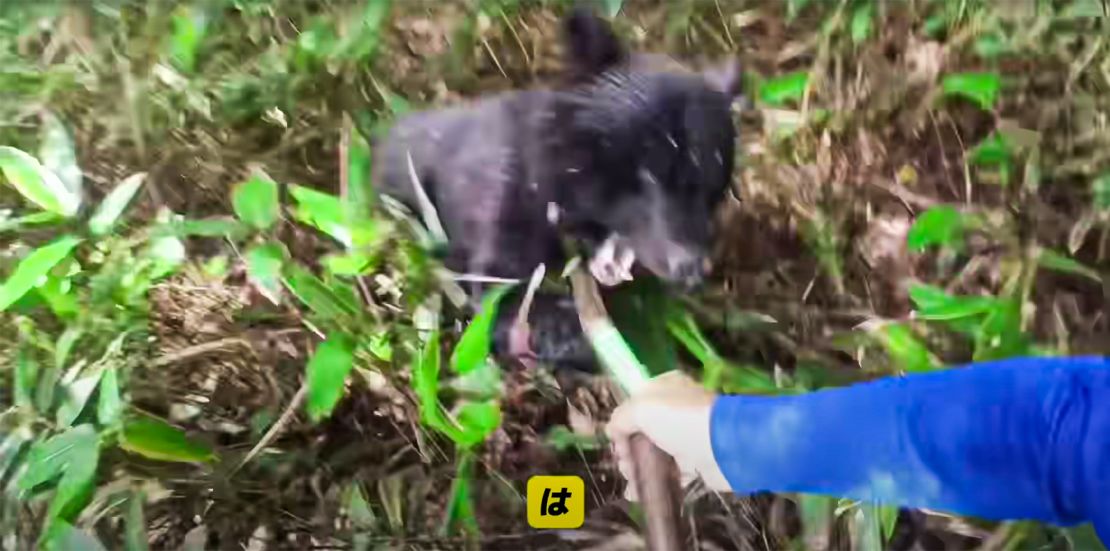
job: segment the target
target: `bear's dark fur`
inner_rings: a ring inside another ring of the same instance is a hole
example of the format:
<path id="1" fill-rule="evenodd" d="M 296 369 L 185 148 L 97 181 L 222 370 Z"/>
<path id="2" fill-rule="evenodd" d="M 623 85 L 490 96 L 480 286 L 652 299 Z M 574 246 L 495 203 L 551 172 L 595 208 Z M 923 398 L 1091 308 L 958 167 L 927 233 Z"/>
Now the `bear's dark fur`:
<path id="1" fill-rule="evenodd" d="M 612 236 L 633 253 L 637 267 L 668 281 L 686 286 L 700 283 L 710 243 L 713 210 L 724 197 L 733 169 L 735 133 L 730 108 L 739 87 L 739 71 L 732 62 L 719 72 L 693 73 L 670 67 L 664 57 L 627 54 L 607 22 L 585 9 L 574 9 L 564 20 L 570 82 L 562 88 L 509 92 L 481 99 L 469 105 L 421 112 L 401 118 L 375 149 L 375 182 L 381 192 L 397 198 L 418 212 L 413 174 L 435 207 L 450 241 L 446 267 L 461 273 L 509 278 L 527 278 L 538 264 L 545 263 L 550 272 L 560 270 L 566 261 L 560 238 L 570 237 L 591 250 Z M 573 306 L 550 297 L 533 309 L 532 320 L 573 315 Z M 579 353 L 588 355 L 588 349 L 572 346 Z M 512 299 L 505 312 L 515 312 Z"/>

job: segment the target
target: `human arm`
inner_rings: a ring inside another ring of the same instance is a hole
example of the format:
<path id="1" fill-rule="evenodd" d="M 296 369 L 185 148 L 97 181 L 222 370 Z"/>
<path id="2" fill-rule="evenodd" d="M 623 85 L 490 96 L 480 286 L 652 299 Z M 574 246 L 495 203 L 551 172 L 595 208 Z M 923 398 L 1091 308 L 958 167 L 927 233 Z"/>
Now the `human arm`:
<path id="1" fill-rule="evenodd" d="M 1101 535 L 1107 535 L 1106 496 L 1110 496 L 1110 362 L 1102 358 L 1039 358 L 1001 361 L 790 396 L 715 396 L 703 391 L 698 399 L 691 389 L 674 385 L 679 375 L 666 382 L 677 391 L 656 390 L 656 396 L 682 395 L 681 404 L 648 396 L 644 406 L 631 403 L 615 413 L 610 432 L 618 442 L 638 427 L 689 472 L 700 472 L 712 488 L 746 493 L 764 491 L 812 493 L 881 501 L 895 505 L 936 509 L 993 519 L 1036 519 L 1064 525 L 1092 519 Z"/>

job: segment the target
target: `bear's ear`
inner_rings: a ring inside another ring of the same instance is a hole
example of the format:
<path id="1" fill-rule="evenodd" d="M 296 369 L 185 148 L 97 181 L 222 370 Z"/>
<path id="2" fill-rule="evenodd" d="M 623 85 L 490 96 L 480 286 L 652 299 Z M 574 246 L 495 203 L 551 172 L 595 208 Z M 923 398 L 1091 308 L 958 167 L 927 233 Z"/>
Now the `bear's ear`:
<path id="1" fill-rule="evenodd" d="M 734 99 L 741 95 L 743 90 L 743 76 L 742 65 L 738 59 L 729 59 L 729 60 L 707 69 L 702 72 L 703 77 L 710 87 Z"/>
<path id="2" fill-rule="evenodd" d="M 565 18 L 563 31 L 566 44 L 569 66 L 575 78 L 586 78 L 595 76 L 616 65 L 623 63 L 626 59 L 627 53 L 609 23 L 600 17 L 591 9 L 579 2 Z"/>

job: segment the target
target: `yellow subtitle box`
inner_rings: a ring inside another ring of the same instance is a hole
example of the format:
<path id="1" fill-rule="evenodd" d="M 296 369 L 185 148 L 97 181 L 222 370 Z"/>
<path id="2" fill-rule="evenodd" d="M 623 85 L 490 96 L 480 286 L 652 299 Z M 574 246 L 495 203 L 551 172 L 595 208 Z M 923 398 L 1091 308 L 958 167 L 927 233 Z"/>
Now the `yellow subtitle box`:
<path id="1" fill-rule="evenodd" d="M 585 515 L 585 490 L 584 481 L 579 476 L 532 476 L 527 483 L 527 520 L 531 527 L 541 529 L 573 529 L 583 526 Z"/>

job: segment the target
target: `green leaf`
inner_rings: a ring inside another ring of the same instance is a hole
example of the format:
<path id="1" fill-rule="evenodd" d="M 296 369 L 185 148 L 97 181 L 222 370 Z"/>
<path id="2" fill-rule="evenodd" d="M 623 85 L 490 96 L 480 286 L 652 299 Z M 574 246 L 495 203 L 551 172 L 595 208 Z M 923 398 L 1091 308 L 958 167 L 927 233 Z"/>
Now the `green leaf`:
<path id="1" fill-rule="evenodd" d="M 82 461 L 73 463 L 66 471 L 59 482 L 47 511 L 47 517 L 46 524 L 48 532 L 57 521 L 73 522 L 90 501 L 95 489 L 95 472 L 99 453 L 98 442 L 97 447 L 86 453 L 90 457 L 83 457 Z"/>
<path id="2" fill-rule="evenodd" d="M 946 75 L 942 82 L 942 89 L 945 95 L 962 97 L 971 100 L 984 110 L 989 111 L 993 110 L 998 97 L 1001 85 L 998 73 L 994 72 L 971 72 Z"/>
<path id="3" fill-rule="evenodd" d="M 94 368 L 90 373 L 64 385 L 62 401 L 56 412 L 56 423 L 61 427 L 66 427 L 74 423 L 87 404 L 90 397 L 100 383 L 104 371 Z"/>
<path id="4" fill-rule="evenodd" d="M 48 274 L 44 282 L 35 289 L 39 296 L 43 298 L 49 306 L 51 310 L 59 319 L 68 320 L 73 319 L 78 313 L 80 305 L 70 277 L 58 277 L 54 275 Z"/>
<path id="5" fill-rule="evenodd" d="M 461 395 L 483 400 L 496 398 L 502 395 L 501 375 L 500 369 L 492 359 L 487 357 L 479 366 L 453 379 L 450 386 Z"/>
<path id="6" fill-rule="evenodd" d="M 982 58 L 992 60 L 997 58 L 1011 50 L 1009 45 L 1002 34 L 998 32 L 990 32 L 979 37 L 975 40 L 973 48 L 976 54 Z"/>
<path id="7" fill-rule="evenodd" d="M 357 62 L 363 61 L 371 57 L 377 50 L 381 37 L 381 29 L 389 11 L 391 0 L 367 0 L 359 24 L 354 26 L 353 30 L 349 30 L 337 49 L 336 57 Z"/>
<path id="8" fill-rule="evenodd" d="M 808 82 L 809 75 L 808 71 L 798 71 L 767 80 L 760 85 L 759 96 L 762 102 L 774 106 L 782 106 L 791 101 L 800 102 L 805 92 Z"/>
<path id="9" fill-rule="evenodd" d="M 19 346 L 15 353 L 14 386 L 14 405 L 18 407 L 33 408 L 35 388 L 40 370 L 37 362 L 27 346 Z M 4 473 L 0 471 L 0 478 Z"/>
<path id="10" fill-rule="evenodd" d="M 187 437 L 184 432 L 158 419 L 147 417 L 139 417 L 125 421 L 120 440 L 120 447 L 125 450 L 155 460 L 172 462 L 201 463 L 212 462 L 215 458 L 215 454 L 208 446 Z"/>
<path id="11" fill-rule="evenodd" d="M 145 499 L 145 494 L 141 491 L 133 491 L 128 500 L 128 510 L 125 519 L 124 543 L 126 551 L 148 551 L 149 548 L 143 508 Z"/>
<path id="12" fill-rule="evenodd" d="M 55 366 L 59 369 L 66 368 L 70 353 L 85 334 L 84 330 L 77 326 L 71 325 L 64 330 L 61 335 L 59 335 L 54 344 L 54 356 Z"/>
<path id="13" fill-rule="evenodd" d="M 103 235 L 109 232 L 145 181 L 146 173 L 138 173 L 130 176 L 118 184 L 104 199 L 88 222 L 90 230 L 93 235 Z"/>
<path id="14" fill-rule="evenodd" d="M 973 360 L 977 362 L 990 361 L 1029 354 L 1029 340 L 1022 330 L 1021 326 L 1022 316 L 1021 312 L 1022 306 L 1021 300 L 1016 298 L 996 299 L 995 305 L 984 319 L 975 338 Z"/>
<path id="15" fill-rule="evenodd" d="M 964 216 L 955 208 L 948 205 L 940 205 L 929 209 L 917 217 L 907 235 L 907 246 L 914 251 L 922 251 L 932 245 L 936 245 L 958 249 L 963 247 Z"/>
<path id="16" fill-rule="evenodd" d="M 583 450 L 586 451 L 598 450 L 602 447 L 602 443 L 596 435 L 590 434 L 581 434 L 573 432 L 565 425 L 556 425 L 550 429 L 544 438 L 544 442 L 548 445 L 552 446 L 557 451 L 561 453 L 569 449 Z"/>
<path id="17" fill-rule="evenodd" d="M 501 419 L 500 408 L 495 400 L 476 402 L 466 402 L 461 405 L 455 415 L 462 432 L 461 437 L 455 440 L 457 444 L 465 448 L 470 448 L 479 444 L 500 425 Z"/>
<path id="18" fill-rule="evenodd" d="M 455 373 L 466 374 L 483 364 L 489 354 L 491 339 L 500 301 L 512 287 L 512 285 L 502 285 L 488 291 L 482 301 L 481 309 L 468 325 L 454 351 L 450 361 L 450 365 Z"/>
<path id="19" fill-rule="evenodd" d="M 878 506 L 871 504 L 860 506 L 855 515 L 852 537 L 854 541 L 853 548 L 857 551 L 882 551 L 881 524 Z"/>
<path id="20" fill-rule="evenodd" d="M 186 251 L 184 243 L 178 238 L 171 236 L 163 236 L 152 239 L 146 253 L 154 262 L 150 276 L 150 280 L 156 280 L 171 274 L 186 260 Z"/>
<path id="21" fill-rule="evenodd" d="M 935 14 L 928 17 L 925 21 L 922 28 L 923 32 L 928 36 L 934 38 L 939 38 L 948 29 L 948 22 L 946 17 L 942 14 Z"/>
<path id="22" fill-rule="evenodd" d="M 1071 546 L 1070 548 L 1075 550 L 1094 551 L 1106 551 L 1106 547 L 1100 539 L 1094 529 L 1092 524 L 1087 523 L 1066 529 L 1064 531 Z"/>
<path id="23" fill-rule="evenodd" d="M 281 279 L 283 265 L 288 255 L 285 246 L 279 242 L 270 242 L 254 246 L 247 251 L 245 256 L 247 267 L 248 278 L 259 290 L 265 297 L 275 304 L 280 304 L 282 285 Z"/>
<path id="24" fill-rule="evenodd" d="M 867 1 L 858 5 L 853 11 L 850 22 L 850 34 L 853 44 L 857 45 L 866 41 L 871 35 L 874 10 L 874 3 Z"/>
<path id="25" fill-rule="evenodd" d="M 329 416 L 342 395 L 346 378 L 353 366 L 354 345 L 352 338 L 342 334 L 332 334 L 318 347 L 307 365 L 308 394 L 306 407 L 311 419 L 317 422 Z"/>
<path id="26" fill-rule="evenodd" d="M 279 217 L 279 211 L 278 184 L 262 173 L 256 172 L 250 179 L 234 186 L 232 190 L 232 202 L 234 211 L 240 220 L 260 230 L 267 230 Z"/>
<path id="27" fill-rule="evenodd" d="M 58 176 L 43 166 L 32 156 L 16 148 L 0 146 L 0 170 L 8 182 L 12 184 L 23 197 L 47 211 L 65 217 L 72 217 L 78 212 L 80 205 L 80 196 L 72 193 L 67 189 Z"/>
<path id="28" fill-rule="evenodd" d="M 393 354 L 392 345 L 390 341 L 388 331 L 382 331 L 376 335 L 372 336 L 368 344 L 369 351 L 380 360 L 388 362 L 392 360 Z"/>
<path id="29" fill-rule="evenodd" d="M 703 365 L 703 374 L 702 383 L 709 389 L 718 390 L 727 388 L 729 393 L 754 393 L 759 394 L 778 390 L 768 373 L 746 366 L 733 365 L 722 357 L 703 334 L 690 313 L 673 308 L 669 312 L 667 323 L 668 331 Z"/>
<path id="30" fill-rule="evenodd" d="M 1104 212 L 1110 211 L 1110 172 L 1101 175 L 1094 179 L 1091 184 L 1092 198 L 1092 202 L 1094 207 Z"/>
<path id="31" fill-rule="evenodd" d="M 478 526 L 474 510 L 471 487 L 473 476 L 475 456 L 471 453 L 465 452 L 458 456 L 456 474 L 452 484 L 448 500 L 443 530 L 445 535 L 453 533 L 460 529 L 474 537 L 478 532 Z"/>
<path id="32" fill-rule="evenodd" d="M 373 220 L 350 216 L 342 201 L 338 197 L 309 188 L 296 185 L 290 185 L 290 194 L 297 203 L 293 213 L 295 219 L 304 224 L 312 226 L 332 237 L 348 248 L 368 245 L 374 242 L 380 230 Z"/>
<path id="33" fill-rule="evenodd" d="M 243 237 L 248 233 L 249 229 L 246 225 L 230 217 L 215 217 L 196 220 L 178 220 L 159 226 L 155 232 L 156 236 L 190 237 L 194 236 L 207 237 L 227 237 L 233 240 L 237 240 Z"/>
<path id="34" fill-rule="evenodd" d="M 25 492 L 33 490 L 39 485 L 47 483 L 68 472 L 73 471 L 78 475 L 86 475 L 91 461 L 93 473 L 99 454 L 99 436 L 91 424 L 82 424 L 32 446 L 26 461 L 27 468 L 20 477 L 18 487 Z"/>
<path id="35" fill-rule="evenodd" d="M 169 45 L 169 54 L 176 67 L 186 73 L 191 73 L 195 69 L 198 50 L 206 32 L 207 22 L 205 15 L 202 11 L 191 6 L 183 5 L 176 9 L 172 17 L 172 29 Z"/>
<path id="36" fill-rule="evenodd" d="M 210 258 L 204 263 L 202 269 L 205 275 L 214 278 L 223 278 L 227 274 L 229 266 L 229 260 L 227 255 L 218 255 Z"/>
<path id="37" fill-rule="evenodd" d="M 612 18 L 619 14 L 622 8 L 623 0 L 603 0 L 603 12 L 607 17 Z"/>
<path id="38" fill-rule="evenodd" d="M 357 252 L 350 252 L 342 254 L 329 254 L 322 259 L 322 263 L 331 275 L 351 276 L 362 275 L 373 268 L 373 260 L 370 256 Z"/>
<path id="39" fill-rule="evenodd" d="M 899 511 L 898 507 L 890 505 L 877 505 L 880 527 L 883 540 L 889 542 L 897 525 Z"/>
<path id="40" fill-rule="evenodd" d="M 309 72 L 311 67 L 330 56 L 337 49 L 338 39 L 330 21 L 327 17 L 316 16 L 298 36 L 297 41 L 292 53 L 292 62 L 298 72 Z"/>
<path id="41" fill-rule="evenodd" d="M 1041 267 L 1065 273 L 1082 276 L 1098 283 L 1102 283 L 1102 277 L 1098 271 L 1075 260 L 1062 253 L 1049 249 L 1041 249 L 1038 259 L 1038 263 Z"/>
<path id="42" fill-rule="evenodd" d="M 97 420 L 103 426 L 114 426 L 120 418 L 123 408 L 118 377 L 118 367 L 107 368 L 100 380 L 97 414 Z"/>
<path id="43" fill-rule="evenodd" d="M 67 235 L 35 250 L 20 262 L 13 273 L 0 287 L 0 311 L 5 310 L 38 284 L 48 273 L 52 268 L 67 257 L 76 245 L 80 243 L 82 239 Z"/>
<path id="44" fill-rule="evenodd" d="M 372 171 L 372 154 L 369 144 L 362 134 L 356 130 L 351 130 L 347 153 L 349 208 L 356 212 L 368 212 L 374 202 L 374 196 L 373 183 L 370 178 Z"/>
<path id="45" fill-rule="evenodd" d="M 25 446 L 31 438 L 30 431 L 24 430 L 14 426 L 5 426 L 5 434 L 3 439 L 0 439 L 0 478 L 6 479 L 14 466 L 23 464 L 22 460 L 26 457 L 23 453 Z M 5 490 L 11 493 L 15 492 L 10 484 Z M 21 461 L 17 465 L 16 461 L 17 459 Z"/>
<path id="46" fill-rule="evenodd" d="M 1011 162 L 1013 150 L 1008 141 L 1002 133 L 998 132 L 994 132 L 973 148 L 969 155 L 969 160 L 971 164 L 981 166 L 1000 166 L 1009 164 Z"/>
<path id="47" fill-rule="evenodd" d="M 43 167 L 56 176 L 64 187 L 72 196 L 80 198 L 82 190 L 82 172 L 77 163 L 74 145 L 70 133 L 62 122 L 54 114 L 44 111 L 39 154 Z"/>
<path id="48" fill-rule="evenodd" d="M 935 286 L 924 284 L 919 284 L 911 287 L 910 294 L 911 299 L 916 305 L 918 317 L 922 319 L 944 321 L 950 321 L 989 313 L 997 307 L 1000 299 L 984 296 L 954 296 Z"/>
<path id="49" fill-rule="evenodd" d="M 927 372 L 937 370 L 940 366 L 939 361 L 933 356 L 925 345 L 919 341 L 910 328 L 903 324 L 889 324 L 883 326 L 879 331 L 879 339 L 894 362 L 902 370 L 911 373 Z"/>
<path id="50" fill-rule="evenodd" d="M 804 539 L 801 543 L 801 548 L 816 549 L 829 547 L 830 530 L 834 517 L 833 499 L 827 496 L 810 494 L 803 494 L 798 496 L 797 500 L 800 511 L 801 528 Z"/>
<path id="51" fill-rule="evenodd" d="M 412 386 L 417 396 L 423 422 L 434 427 L 441 414 L 439 408 L 438 391 L 440 367 L 439 330 L 432 332 L 419 352 L 413 359 L 412 380 Z"/>
<path id="52" fill-rule="evenodd" d="M 337 320 L 357 316 L 358 306 L 334 291 L 322 281 L 306 269 L 296 264 L 288 264 L 286 270 L 285 284 L 296 297 L 315 313 L 328 320 Z"/>
<path id="53" fill-rule="evenodd" d="M 66 219 L 52 212 L 36 212 L 14 218 L 0 217 L 0 232 L 20 231 L 26 226 L 33 226 L 57 223 Z"/>
<path id="54" fill-rule="evenodd" d="M 93 535 L 66 522 L 60 521 L 53 525 L 43 542 L 43 548 L 48 551 L 107 551 L 106 547 Z"/>
<path id="55" fill-rule="evenodd" d="M 342 226 L 345 216 L 342 200 L 336 196 L 300 185 L 293 184 L 289 186 L 290 195 L 296 203 L 296 208 L 293 216 L 300 222 L 314 226 L 324 232 L 334 236 L 330 226 Z M 341 242 L 345 239 L 338 238 Z"/>
<path id="56" fill-rule="evenodd" d="M 610 290 L 606 293 L 604 301 L 613 324 L 630 347 L 632 352 L 653 376 L 672 370 L 677 366 L 677 346 L 668 326 L 672 320 L 666 315 L 661 314 L 678 313 L 662 283 L 656 278 L 640 278 Z"/>
<path id="57" fill-rule="evenodd" d="M 47 511 L 45 530 L 48 535 L 59 520 L 69 522 L 77 516 L 91 498 L 99 455 L 100 437 L 91 424 L 84 424 L 70 429 L 65 432 L 35 444 L 29 452 L 26 469 L 18 482 L 21 491 L 28 492 L 61 476 Z"/>

